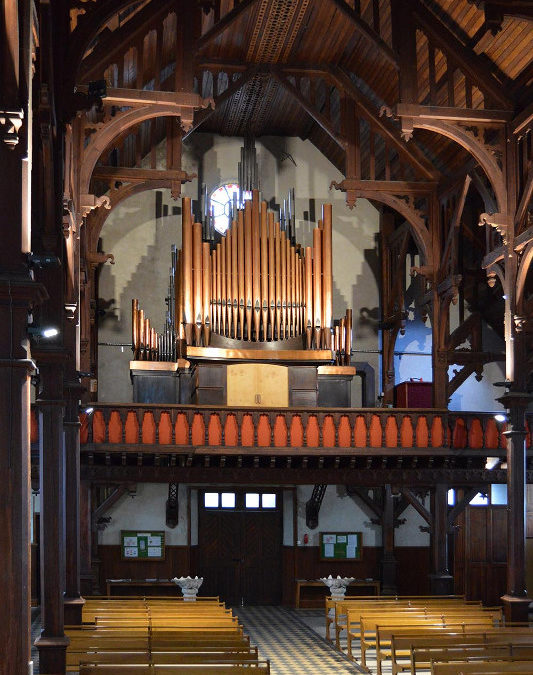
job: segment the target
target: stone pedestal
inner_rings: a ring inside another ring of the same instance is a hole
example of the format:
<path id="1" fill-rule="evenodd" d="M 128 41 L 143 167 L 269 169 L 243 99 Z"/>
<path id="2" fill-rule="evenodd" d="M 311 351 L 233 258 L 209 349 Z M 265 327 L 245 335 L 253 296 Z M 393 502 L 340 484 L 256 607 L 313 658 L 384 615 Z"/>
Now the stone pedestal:
<path id="1" fill-rule="evenodd" d="M 351 583 L 356 579 L 352 577 L 349 578 L 347 577 L 342 578 L 338 575 L 335 579 L 330 575 L 326 578 L 322 578 L 320 579 L 324 584 L 330 588 L 331 596 L 333 600 L 343 600 L 348 586 Z"/>
<path id="2" fill-rule="evenodd" d="M 178 578 L 176 577 L 172 579 L 173 582 L 180 586 L 185 601 L 196 601 L 197 594 L 199 589 L 203 582 L 203 578 L 196 577 L 194 578 L 188 577 L 184 577 Z"/>

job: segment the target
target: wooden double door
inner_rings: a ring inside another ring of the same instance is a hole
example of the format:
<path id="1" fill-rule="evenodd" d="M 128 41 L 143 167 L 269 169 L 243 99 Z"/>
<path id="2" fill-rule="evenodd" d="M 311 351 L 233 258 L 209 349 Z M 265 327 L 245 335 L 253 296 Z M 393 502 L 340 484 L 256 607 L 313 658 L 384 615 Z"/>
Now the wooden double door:
<path id="1" fill-rule="evenodd" d="M 282 514 L 281 503 L 273 510 L 260 510 L 240 509 L 228 510 L 208 509 L 204 507 L 200 497 L 199 506 L 197 568 L 204 579 L 202 595 L 218 596 L 229 605 L 241 605 L 280 604 L 282 591 Z"/>

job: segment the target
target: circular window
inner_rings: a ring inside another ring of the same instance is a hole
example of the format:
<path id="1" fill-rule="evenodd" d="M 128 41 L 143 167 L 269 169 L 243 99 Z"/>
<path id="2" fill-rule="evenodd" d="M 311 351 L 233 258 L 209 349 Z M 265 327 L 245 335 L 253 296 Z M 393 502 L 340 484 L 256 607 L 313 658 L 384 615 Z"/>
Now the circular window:
<path id="1" fill-rule="evenodd" d="M 213 191 L 210 200 L 210 206 L 213 214 L 214 222 L 214 227 L 219 233 L 224 234 L 228 228 L 230 223 L 230 218 L 234 201 L 239 205 L 239 185 L 236 183 L 226 183 Z M 243 196 L 244 200 L 251 199 L 251 192 L 245 192 Z"/>

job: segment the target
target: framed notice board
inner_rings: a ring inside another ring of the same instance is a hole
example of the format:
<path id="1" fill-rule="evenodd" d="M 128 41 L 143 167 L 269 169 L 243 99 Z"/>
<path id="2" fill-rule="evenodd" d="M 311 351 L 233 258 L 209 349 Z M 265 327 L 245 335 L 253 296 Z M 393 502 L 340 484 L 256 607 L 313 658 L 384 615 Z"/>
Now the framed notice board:
<path id="1" fill-rule="evenodd" d="M 165 535 L 164 531 L 150 531 L 146 530 L 136 531 L 131 531 L 121 530 L 121 556 L 122 560 L 145 560 L 156 561 L 165 559 Z"/>
<path id="2" fill-rule="evenodd" d="M 360 560 L 362 557 L 362 532 L 321 532 L 319 535 L 319 552 L 320 560 L 325 561 L 331 560 L 340 561 Z"/>

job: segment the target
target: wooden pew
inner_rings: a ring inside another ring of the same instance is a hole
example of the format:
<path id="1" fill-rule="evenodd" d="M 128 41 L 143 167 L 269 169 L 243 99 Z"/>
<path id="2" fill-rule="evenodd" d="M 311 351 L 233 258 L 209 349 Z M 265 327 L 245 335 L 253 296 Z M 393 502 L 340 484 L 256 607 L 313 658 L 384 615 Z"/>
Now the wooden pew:
<path id="1" fill-rule="evenodd" d="M 378 641 L 382 632 L 391 635 L 391 641 L 390 656 L 392 664 L 392 675 L 397 675 L 405 671 L 414 672 L 414 664 L 412 660 L 412 649 L 420 646 L 453 645 L 464 643 L 496 643 L 507 640 L 517 644 L 529 644 L 533 639 L 533 629 L 528 626 L 518 627 L 499 627 L 469 626 L 463 625 L 459 630 L 455 628 L 435 626 L 407 629 L 398 632 L 394 629 L 380 627 L 378 631 Z M 388 658 L 386 650 L 380 647 L 384 653 L 384 659 Z"/>
<path id="2" fill-rule="evenodd" d="M 180 664 L 149 666 L 138 665 L 80 665 L 80 675 L 203 675 L 213 675 L 219 674 L 237 675 L 245 673 L 256 675 L 270 675 L 270 665 L 268 661 L 258 661 L 260 662 L 234 664 L 228 663 L 200 665 L 194 664 Z"/>
<path id="3" fill-rule="evenodd" d="M 533 675 L 533 661 L 501 661 L 485 661 L 454 663 L 433 663 L 431 671 L 432 675 L 504 675 L 507 673 L 520 673 L 529 675 Z"/>
<path id="4" fill-rule="evenodd" d="M 433 662 L 456 662 L 480 660 L 484 661 L 503 660 L 533 660 L 533 642 L 521 645 L 510 643 L 490 643 L 485 642 L 474 644 L 460 644 L 443 646 L 423 647 L 412 647 L 411 672 L 414 673 L 430 669 Z"/>

